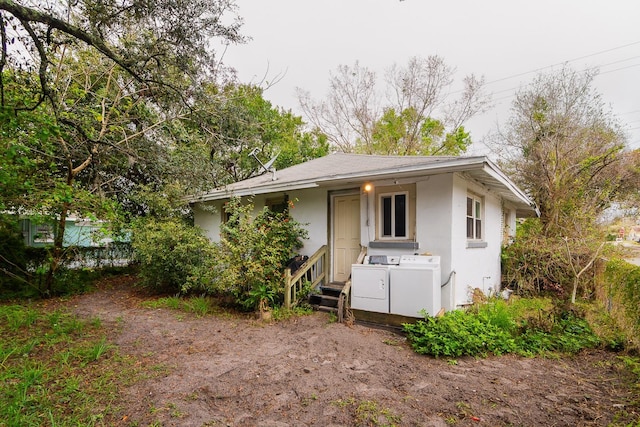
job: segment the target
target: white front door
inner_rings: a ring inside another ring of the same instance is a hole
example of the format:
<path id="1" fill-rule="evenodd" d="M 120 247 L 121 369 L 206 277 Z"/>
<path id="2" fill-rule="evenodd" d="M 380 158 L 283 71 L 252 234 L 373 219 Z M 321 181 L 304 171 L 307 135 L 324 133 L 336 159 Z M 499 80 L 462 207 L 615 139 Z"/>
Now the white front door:
<path id="1" fill-rule="evenodd" d="M 347 195 L 335 196 L 333 200 L 333 281 L 339 282 L 343 282 L 347 281 L 351 273 L 351 265 L 355 263 L 361 250 L 360 241 L 360 194 Z"/>

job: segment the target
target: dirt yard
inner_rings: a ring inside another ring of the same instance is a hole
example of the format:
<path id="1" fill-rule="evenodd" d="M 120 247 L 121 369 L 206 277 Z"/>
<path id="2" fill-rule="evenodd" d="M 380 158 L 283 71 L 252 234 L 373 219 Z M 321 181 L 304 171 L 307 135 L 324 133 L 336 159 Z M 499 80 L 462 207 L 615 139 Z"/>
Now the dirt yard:
<path id="1" fill-rule="evenodd" d="M 328 314 L 319 313 L 289 321 L 264 324 L 248 318 L 210 316 L 201 318 L 173 310 L 142 308 L 143 298 L 125 281 L 118 284 L 102 285 L 98 291 L 66 301 L 80 317 L 101 319 L 103 325 L 113 331 L 113 341 L 122 355 L 132 355 L 148 366 L 160 367 L 160 375 L 136 383 L 122 395 L 118 425 L 207 426 L 355 426 L 364 425 L 433 426 L 607 426 L 624 411 L 626 423 L 640 414 L 629 402 L 634 398 L 615 367 L 616 355 L 598 351 L 560 360 L 513 357 L 463 358 L 456 360 L 433 359 L 413 353 L 401 334 L 356 323 L 353 327 L 330 322 Z"/>

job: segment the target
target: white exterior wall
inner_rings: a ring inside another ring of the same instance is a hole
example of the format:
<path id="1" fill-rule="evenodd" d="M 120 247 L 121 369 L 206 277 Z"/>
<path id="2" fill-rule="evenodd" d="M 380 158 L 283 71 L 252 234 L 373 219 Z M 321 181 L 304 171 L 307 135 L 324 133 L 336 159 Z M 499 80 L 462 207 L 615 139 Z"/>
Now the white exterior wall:
<path id="1" fill-rule="evenodd" d="M 441 267 L 443 271 L 449 271 L 451 263 L 452 217 L 452 209 L 451 198 L 453 190 L 453 174 L 431 176 L 428 180 L 417 182 L 416 215 L 416 236 L 420 246 L 419 253 L 429 252 L 433 255 L 441 256 Z"/>
<path id="2" fill-rule="evenodd" d="M 199 203 L 193 205 L 194 219 L 194 225 L 202 229 L 207 237 L 212 241 L 217 242 L 220 240 L 220 227 L 222 219 L 221 208 L 224 202 L 220 201 L 215 202 Z M 206 210 L 202 207 L 206 205 Z"/>
<path id="3" fill-rule="evenodd" d="M 323 245 L 327 244 L 328 228 L 327 211 L 327 189 L 309 189 L 287 193 L 295 207 L 289 211 L 292 218 L 301 223 L 308 232 L 309 239 L 304 240 L 304 247 L 299 250 L 300 254 L 310 256 Z M 203 209 L 203 204 L 199 203 L 194 205 L 194 224 L 204 230 L 206 237 L 215 242 L 220 242 L 220 227 L 222 219 L 222 211 L 223 201 L 206 202 L 207 209 Z M 277 198 L 278 194 L 273 195 L 258 195 L 253 197 L 254 215 L 260 212 L 264 207 L 267 199 Z M 209 210 L 213 207 L 214 211 Z"/>
<path id="4" fill-rule="evenodd" d="M 308 230 L 308 239 L 304 241 L 304 247 L 299 250 L 300 255 L 312 256 L 321 246 L 328 243 L 328 212 L 327 189 L 309 189 L 300 191 L 288 192 L 289 200 L 293 202 L 294 208 L 289 210 L 291 217 L 302 224 L 304 229 Z"/>
<path id="5" fill-rule="evenodd" d="M 500 198 L 489 193 L 481 187 L 455 174 L 453 189 L 452 244 L 452 262 L 451 269 L 456 271 L 454 293 L 452 300 L 456 306 L 470 302 L 473 289 L 479 288 L 487 295 L 491 290 L 498 291 L 500 284 L 500 258 L 502 235 L 502 208 Z M 483 247 L 469 247 L 466 235 L 466 198 L 469 191 L 482 197 L 484 210 L 482 215 L 483 239 L 487 246 Z M 447 271 L 443 271 L 443 275 L 448 273 Z M 446 307 L 451 309 L 456 307 Z"/>
<path id="6" fill-rule="evenodd" d="M 417 182 L 417 199 L 416 203 L 417 215 L 417 238 L 421 246 L 420 253 L 428 252 L 434 255 L 440 256 L 441 264 L 441 285 L 446 282 L 452 269 L 452 242 L 453 238 L 452 227 L 454 215 L 452 200 L 454 175 L 452 173 L 432 176 L 426 181 Z M 450 282 L 441 289 L 442 306 L 448 310 L 455 306 L 453 302 L 454 288 L 454 283 Z"/>

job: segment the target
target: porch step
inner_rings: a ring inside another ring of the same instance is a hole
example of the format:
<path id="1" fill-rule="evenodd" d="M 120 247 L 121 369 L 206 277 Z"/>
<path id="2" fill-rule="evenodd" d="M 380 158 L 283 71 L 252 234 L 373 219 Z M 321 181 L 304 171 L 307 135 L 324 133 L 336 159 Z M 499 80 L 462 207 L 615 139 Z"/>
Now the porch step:
<path id="1" fill-rule="evenodd" d="M 327 312 L 336 313 L 338 312 L 338 308 L 336 307 L 318 306 L 314 306 L 314 309 L 318 311 Z"/>
<path id="2" fill-rule="evenodd" d="M 324 294 L 316 294 L 310 296 L 309 303 L 313 306 L 319 306 L 332 307 L 337 308 L 338 304 L 339 296 L 328 295 Z"/>
<path id="3" fill-rule="evenodd" d="M 320 287 L 320 291 L 321 290 L 323 295 L 339 296 L 343 289 L 346 283 L 342 282 L 330 282 Z"/>
<path id="4" fill-rule="evenodd" d="M 309 302 L 313 309 L 320 311 L 337 313 L 341 293 L 345 285 L 344 282 L 330 282 L 319 287 L 321 294 L 312 294 L 309 298 Z"/>

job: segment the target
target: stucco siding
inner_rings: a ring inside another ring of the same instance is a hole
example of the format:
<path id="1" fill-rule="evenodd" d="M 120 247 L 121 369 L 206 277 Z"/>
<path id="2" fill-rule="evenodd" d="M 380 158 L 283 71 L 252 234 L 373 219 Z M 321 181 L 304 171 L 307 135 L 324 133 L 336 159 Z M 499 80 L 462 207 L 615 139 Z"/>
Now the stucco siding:
<path id="1" fill-rule="evenodd" d="M 482 187 L 457 175 L 454 179 L 452 229 L 452 269 L 456 271 L 454 294 L 452 300 L 456 306 L 470 302 L 472 290 L 479 287 L 486 295 L 492 290 L 498 290 L 500 282 L 500 257 L 502 233 L 502 212 L 501 199 L 489 193 Z M 480 196 L 483 202 L 483 213 L 482 218 L 483 236 L 481 244 L 476 247 L 469 242 L 466 235 L 466 200 L 469 193 Z"/>
<path id="2" fill-rule="evenodd" d="M 453 190 L 453 180 L 454 174 L 450 173 L 430 177 L 426 180 L 417 183 L 417 238 L 421 245 L 420 253 L 428 252 L 434 255 L 440 256 L 441 264 L 441 284 L 445 283 L 452 269 L 452 234 L 453 212 L 452 198 Z M 442 306 L 448 309 L 453 306 L 453 283 L 449 283 L 441 289 Z"/>
<path id="3" fill-rule="evenodd" d="M 323 189 L 310 189 L 287 193 L 289 200 L 293 203 L 293 207 L 290 211 L 292 218 L 301 223 L 309 234 L 309 238 L 304 241 L 304 246 L 299 252 L 304 255 L 311 255 L 323 245 L 327 243 L 327 191 Z M 193 205 L 194 217 L 194 225 L 202 229 L 207 237 L 214 242 L 220 242 L 220 227 L 222 220 L 222 212 L 224 201 L 197 203 Z M 253 197 L 252 202 L 254 206 L 253 215 L 258 214 L 265 206 L 268 200 L 284 197 L 283 193 L 273 195 L 260 195 Z M 249 199 L 243 199 L 244 203 Z"/>
<path id="4" fill-rule="evenodd" d="M 205 235 L 213 242 L 219 242 L 220 238 L 220 227 L 222 218 L 221 209 L 224 202 L 220 201 L 215 202 L 199 203 L 193 205 L 194 219 L 194 225 L 202 229 Z"/>
<path id="5" fill-rule="evenodd" d="M 316 252 L 321 246 L 327 244 L 328 228 L 328 224 L 327 189 L 307 189 L 288 193 L 289 195 L 289 200 L 293 202 L 293 209 L 290 210 L 290 215 L 297 221 L 301 223 L 308 232 L 308 239 L 304 240 L 304 247 L 299 250 L 300 254 L 309 256 Z"/>

